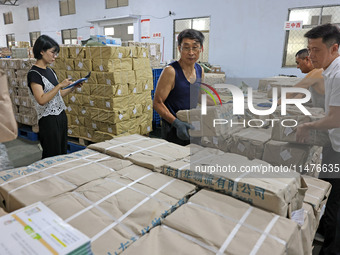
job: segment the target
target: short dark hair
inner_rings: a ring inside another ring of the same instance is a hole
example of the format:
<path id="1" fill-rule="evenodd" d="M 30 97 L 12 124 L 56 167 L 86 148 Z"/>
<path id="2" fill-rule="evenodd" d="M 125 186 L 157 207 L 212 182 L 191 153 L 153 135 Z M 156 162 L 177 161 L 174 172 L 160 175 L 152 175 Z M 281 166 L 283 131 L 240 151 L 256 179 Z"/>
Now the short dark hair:
<path id="1" fill-rule="evenodd" d="M 340 44 L 340 30 L 338 26 L 331 24 L 327 23 L 327 24 L 320 25 L 308 31 L 308 32 L 303 36 L 309 39 L 313 39 L 322 38 L 322 42 L 329 48 L 330 47 L 334 44 Z"/>
<path id="2" fill-rule="evenodd" d="M 203 42 L 205 37 L 204 36 L 201 32 L 194 29 L 184 29 L 178 36 L 178 45 L 180 46 L 184 38 L 187 38 L 192 39 L 200 43 L 201 46 L 203 46 Z"/>
<path id="3" fill-rule="evenodd" d="M 306 58 L 309 54 L 307 49 L 305 48 L 300 50 L 295 54 L 295 58 L 296 57 L 303 59 Z"/>
<path id="4" fill-rule="evenodd" d="M 54 48 L 57 53 L 59 53 L 60 49 L 58 44 L 55 40 L 50 37 L 46 35 L 42 35 L 38 37 L 34 44 L 33 49 L 34 58 L 35 58 L 38 60 L 42 58 L 41 51 L 46 51 L 49 49 Z"/>

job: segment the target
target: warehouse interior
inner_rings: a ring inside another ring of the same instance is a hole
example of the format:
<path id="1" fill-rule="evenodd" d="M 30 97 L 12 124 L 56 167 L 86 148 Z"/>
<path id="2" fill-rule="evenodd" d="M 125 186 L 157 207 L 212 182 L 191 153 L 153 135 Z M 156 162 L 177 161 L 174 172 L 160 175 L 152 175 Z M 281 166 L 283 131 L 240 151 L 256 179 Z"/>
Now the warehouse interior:
<path id="1" fill-rule="evenodd" d="M 332 234 L 328 234 L 326 211 L 338 202 L 337 181 L 324 179 L 320 173 L 339 168 L 336 145 L 340 138 L 332 136 L 332 131 L 339 133 L 340 127 L 307 129 L 308 137 L 301 141 L 298 127 L 328 118 L 329 112 L 339 108 L 340 102 L 329 105 L 331 95 L 336 96 L 340 89 L 331 90 L 325 74 L 326 67 L 317 67 L 312 58 L 311 39 L 305 36 L 307 32 L 326 24 L 340 27 L 340 4 L 334 0 L 241 1 L 229 0 L 204 1 L 114 0 L 0 0 L 0 83 L 0 238 L 1 254 L 238 254 L 289 254 L 300 255 L 337 254 L 340 234 L 340 207 L 332 220 Z M 67 124 L 65 151 L 44 157 L 44 151 L 58 143 L 50 138 L 44 140 L 42 119 L 49 110 L 39 102 L 35 93 L 50 94 L 56 88 L 52 101 L 60 96 Z M 184 98 L 188 107 L 173 111 L 168 100 L 179 83 L 181 74 L 189 85 L 198 85 L 199 96 L 193 99 L 180 92 L 173 97 Z M 31 82 L 30 73 L 42 64 L 56 76 L 56 84 L 40 73 L 42 83 Z M 33 48 L 45 34 L 53 46 L 37 52 Z M 181 141 L 180 129 L 188 136 L 182 144 L 163 135 L 171 129 Z M 315 94 L 320 83 L 322 87 L 322 98 L 316 103 Z M 332 149 L 332 166 L 325 160 L 328 147 Z M 319 69 L 318 80 L 306 77 Z M 187 29 L 195 32 L 188 37 L 181 37 Z M 194 70 L 187 75 L 185 66 Z M 294 94 L 297 101 L 287 99 Z M 293 92 L 298 87 L 304 91 Z M 51 49 L 52 55 L 45 56 Z"/>

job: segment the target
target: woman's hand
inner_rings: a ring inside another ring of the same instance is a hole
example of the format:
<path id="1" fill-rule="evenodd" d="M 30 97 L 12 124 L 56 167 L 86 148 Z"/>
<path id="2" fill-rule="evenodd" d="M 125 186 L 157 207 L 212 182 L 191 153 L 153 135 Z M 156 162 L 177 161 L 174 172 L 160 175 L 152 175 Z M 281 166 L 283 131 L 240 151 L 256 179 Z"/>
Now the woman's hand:
<path id="1" fill-rule="evenodd" d="M 59 82 L 59 87 L 62 88 L 66 87 L 71 84 L 72 84 L 72 79 L 67 79 L 63 80 L 60 84 Z"/>

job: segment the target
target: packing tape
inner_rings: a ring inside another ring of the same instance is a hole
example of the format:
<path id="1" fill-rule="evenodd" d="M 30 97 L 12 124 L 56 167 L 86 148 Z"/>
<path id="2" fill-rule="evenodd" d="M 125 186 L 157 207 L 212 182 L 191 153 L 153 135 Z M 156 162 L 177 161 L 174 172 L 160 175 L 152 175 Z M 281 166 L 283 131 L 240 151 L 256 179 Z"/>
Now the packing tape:
<path id="1" fill-rule="evenodd" d="M 67 172 L 76 168 L 77 168 L 89 165 L 98 161 L 110 158 L 110 156 L 109 156 L 93 161 L 69 168 L 65 170 L 59 172 L 39 179 L 25 184 L 18 187 L 8 192 L 8 194 L 10 194 L 16 191 L 28 186 L 32 184 L 37 183 L 43 180 L 58 176 L 59 175 L 63 173 Z M 43 170 L 46 171 L 46 170 L 47 169 Z"/>
<path id="2" fill-rule="evenodd" d="M 91 238 L 91 242 L 95 241 L 96 240 L 108 231 L 114 227 L 120 222 L 122 221 L 132 213 L 139 207 L 145 203 L 149 200 L 151 199 L 149 198 L 154 196 L 175 181 L 177 179 L 173 179 L 165 184 L 150 195 L 150 197 L 147 197 L 133 207 L 123 215 L 115 222 L 111 224 L 98 233 L 93 237 Z"/>
<path id="3" fill-rule="evenodd" d="M 255 249 L 256 245 L 260 247 L 263 243 L 266 237 L 272 238 L 273 239 L 285 246 L 287 245 L 286 241 L 283 240 L 273 235 L 269 234 L 270 231 L 280 217 L 281 216 L 275 215 L 274 216 L 274 217 L 269 223 L 264 231 L 248 224 L 244 222 L 245 220 L 248 216 L 251 211 L 248 210 L 255 207 L 249 206 L 250 207 L 240 220 L 235 219 L 229 216 L 225 215 L 210 208 L 194 203 L 189 201 L 186 205 L 191 205 L 202 209 L 207 211 L 238 224 L 240 223 L 242 226 L 255 231 L 259 233 L 261 233 L 261 237 L 258 240 L 258 241 L 254 247 Z M 226 240 L 228 240 L 229 236 L 228 237 Z"/>
<path id="4" fill-rule="evenodd" d="M 145 178 L 149 176 L 154 174 L 154 172 L 150 172 L 152 173 L 149 173 L 123 187 L 113 192 L 106 196 L 94 203 L 75 214 L 64 220 L 67 222 L 68 222 L 82 214 L 93 208 L 97 205 L 103 202 L 109 198 L 117 194 L 140 181 Z M 105 178 L 108 179 L 110 178 Z"/>
<path id="5" fill-rule="evenodd" d="M 118 220 L 112 215 L 108 212 L 99 206 L 95 205 L 94 208 L 95 208 L 99 211 L 106 215 L 106 216 L 110 218 L 114 221 Z M 128 227 L 125 224 L 121 223 L 119 225 L 132 236 L 136 236 L 135 237 L 137 240 L 139 237 L 134 235 L 136 234 Z M 84 201 L 90 204 L 92 204 L 92 202 L 83 195 L 78 193 L 79 192 L 72 192 L 72 194 L 73 194 Z"/>
<path id="6" fill-rule="evenodd" d="M 68 161 L 53 165 L 45 168 L 41 170 L 38 169 L 33 166 L 28 166 L 34 169 L 36 169 L 38 170 L 34 172 L 26 175 L 24 175 L 12 180 L 10 180 L 7 182 L 0 184 L 0 186 L 3 186 L 14 181 L 21 180 L 19 179 L 25 178 L 32 175 L 43 172 L 49 169 L 57 166 L 61 166 L 68 163 L 76 161 L 83 159 L 86 159 L 87 157 L 94 156 L 99 154 L 101 153 L 96 152 L 96 153 L 88 155 L 87 156 L 78 158 Z"/>

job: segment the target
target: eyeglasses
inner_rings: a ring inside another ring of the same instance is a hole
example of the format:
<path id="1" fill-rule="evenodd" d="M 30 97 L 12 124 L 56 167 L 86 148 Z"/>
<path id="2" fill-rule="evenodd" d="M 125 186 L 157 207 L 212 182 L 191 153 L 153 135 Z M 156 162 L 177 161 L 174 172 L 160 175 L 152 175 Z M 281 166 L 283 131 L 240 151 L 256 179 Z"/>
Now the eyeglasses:
<path id="1" fill-rule="evenodd" d="M 58 57 L 59 53 L 56 51 L 48 51 L 53 54 L 51 55 L 55 55 L 53 56 Z"/>
<path id="2" fill-rule="evenodd" d="M 184 46 L 186 47 L 181 46 L 183 47 L 181 47 L 182 51 L 189 52 L 192 50 L 193 52 L 197 52 L 202 48 L 197 46 L 191 47 Z"/>

